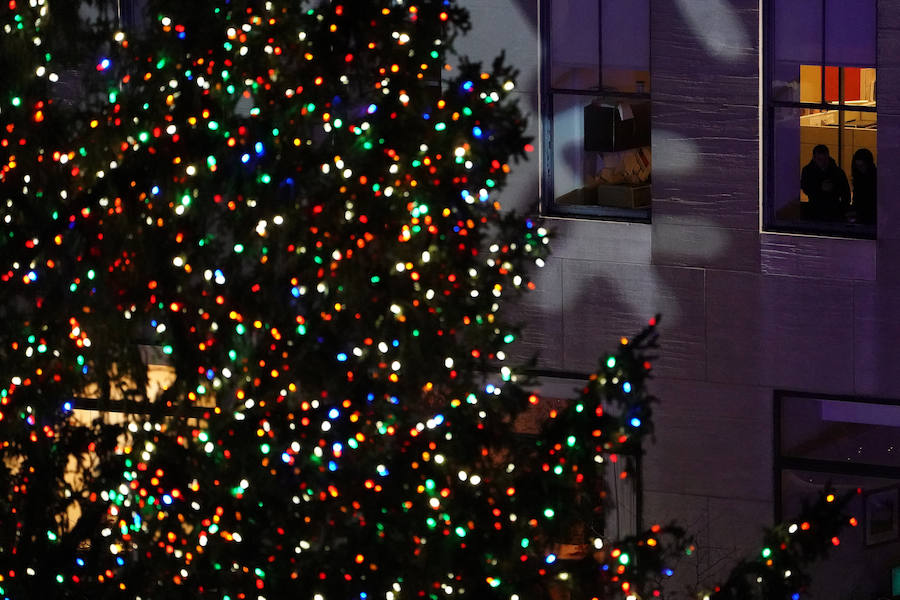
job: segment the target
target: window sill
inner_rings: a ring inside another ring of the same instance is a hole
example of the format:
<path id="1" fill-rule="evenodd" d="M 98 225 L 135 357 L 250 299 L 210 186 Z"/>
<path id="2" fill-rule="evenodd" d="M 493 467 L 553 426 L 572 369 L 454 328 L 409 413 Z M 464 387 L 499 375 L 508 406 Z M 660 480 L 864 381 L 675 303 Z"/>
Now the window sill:
<path id="1" fill-rule="evenodd" d="M 546 209 L 542 209 L 540 217 L 554 219 L 565 219 L 599 221 L 628 222 L 649 224 L 651 220 L 651 214 L 650 209 L 630 209 L 610 207 L 605 207 L 594 205 L 567 205 L 563 208 L 557 205 Z"/>
<path id="2" fill-rule="evenodd" d="M 794 221 L 782 220 L 770 224 L 764 228 L 763 233 L 782 234 L 791 234 L 808 237 L 872 240 L 876 239 L 876 226 L 868 224 L 833 222 L 818 223 L 807 221 Z"/>

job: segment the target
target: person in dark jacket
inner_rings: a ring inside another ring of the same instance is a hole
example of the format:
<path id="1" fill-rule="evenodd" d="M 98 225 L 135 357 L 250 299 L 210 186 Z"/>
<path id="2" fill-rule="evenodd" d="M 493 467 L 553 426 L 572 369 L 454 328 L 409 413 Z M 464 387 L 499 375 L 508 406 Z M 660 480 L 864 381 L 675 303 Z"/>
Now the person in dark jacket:
<path id="1" fill-rule="evenodd" d="M 843 218 L 850 205 L 851 197 L 850 185 L 845 173 L 830 156 L 828 147 L 820 144 L 814 148 L 812 160 L 803 169 L 801 175 L 801 188 L 808 197 L 809 201 L 806 213 L 809 218 L 817 220 L 838 220 Z"/>
<path id="2" fill-rule="evenodd" d="M 872 152 L 865 148 L 860 148 L 854 154 L 851 169 L 853 191 L 852 208 L 856 215 L 857 223 L 874 224 L 876 216 L 877 182 L 877 171 Z"/>

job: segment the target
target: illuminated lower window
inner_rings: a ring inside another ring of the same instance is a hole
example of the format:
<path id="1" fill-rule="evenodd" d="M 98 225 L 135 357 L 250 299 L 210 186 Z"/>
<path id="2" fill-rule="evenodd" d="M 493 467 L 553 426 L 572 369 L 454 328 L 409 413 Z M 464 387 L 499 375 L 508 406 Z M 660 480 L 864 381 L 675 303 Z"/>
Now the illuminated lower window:
<path id="1" fill-rule="evenodd" d="M 889 598 L 896 594 L 892 589 L 892 573 L 900 564 L 900 401 L 823 395 L 778 391 L 774 399 L 776 428 L 775 481 L 776 520 L 797 514 L 801 506 L 826 485 L 840 494 L 851 493 L 852 498 L 845 512 L 856 517 L 856 526 L 846 527 L 839 535 L 839 544 L 832 548 L 826 560 L 814 568 L 809 597 L 828 598 Z"/>

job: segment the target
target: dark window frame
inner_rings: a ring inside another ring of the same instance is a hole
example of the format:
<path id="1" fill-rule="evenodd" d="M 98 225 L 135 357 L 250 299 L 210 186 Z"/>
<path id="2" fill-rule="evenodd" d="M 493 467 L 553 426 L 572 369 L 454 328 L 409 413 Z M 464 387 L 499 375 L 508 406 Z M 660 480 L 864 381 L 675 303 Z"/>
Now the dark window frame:
<path id="1" fill-rule="evenodd" d="M 603 72 L 602 5 L 605 0 L 596 0 L 598 6 L 597 51 L 599 69 L 597 90 L 585 90 L 553 87 L 551 81 L 552 50 L 551 25 L 552 14 L 551 5 L 553 0 L 538 0 L 540 56 L 539 67 L 539 104 L 541 131 L 540 215 L 547 217 L 563 217 L 610 221 L 651 223 L 652 205 L 646 209 L 631 209 L 599 206 L 571 205 L 561 208 L 557 205 L 554 193 L 553 153 L 554 149 L 553 120 L 553 95 L 565 95 L 616 100 L 632 100 L 651 101 L 651 92 L 623 92 L 603 90 Z M 651 20 L 647 32 L 648 43 L 652 38 Z M 652 66 L 652 44 L 650 61 Z"/>
<path id="2" fill-rule="evenodd" d="M 775 188 L 775 111 L 780 108 L 839 110 L 839 141 L 843 135 L 843 113 L 848 110 L 877 113 L 877 78 L 876 83 L 876 105 L 872 107 L 861 106 L 850 109 L 844 108 L 844 86 L 843 67 L 839 67 L 839 105 L 828 104 L 825 100 L 825 68 L 832 66 L 825 63 L 826 47 L 824 39 L 826 24 L 825 0 L 820 0 L 823 6 L 822 15 L 822 26 L 823 38 L 820 65 L 822 69 L 820 102 L 816 103 L 777 100 L 773 98 L 773 79 L 775 55 L 774 33 L 775 19 L 774 3 L 779 0 L 764 0 L 761 51 L 763 55 L 762 100 L 764 107 L 762 129 L 763 148 L 762 209 L 762 232 L 811 234 L 817 236 L 873 240 L 877 238 L 877 219 L 873 225 L 817 222 L 811 220 L 787 223 L 776 218 Z M 877 0 L 876 5 L 876 16 L 875 29 L 877 34 Z M 839 145 L 837 153 L 839 158 L 841 150 Z M 872 68 L 878 69 L 877 62 Z M 799 157 L 802 165 L 804 157 Z"/>

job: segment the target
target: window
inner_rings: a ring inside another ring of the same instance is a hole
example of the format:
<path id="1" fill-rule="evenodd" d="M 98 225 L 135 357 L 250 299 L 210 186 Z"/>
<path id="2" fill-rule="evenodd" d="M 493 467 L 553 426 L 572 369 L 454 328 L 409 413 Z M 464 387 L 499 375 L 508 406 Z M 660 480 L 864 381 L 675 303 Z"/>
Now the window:
<path id="1" fill-rule="evenodd" d="M 546 214 L 575 215 L 646 221 L 650 216 L 650 181 L 651 163 L 650 140 L 649 0 L 541 0 L 541 28 L 542 44 L 541 72 L 542 156 L 542 209 Z"/>
<path id="2" fill-rule="evenodd" d="M 768 230 L 818 233 L 854 237 L 874 237 L 876 221 L 877 169 L 876 46 L 876 0 L 767 0 L 766 73 L 765 83 L 766 113 L 765 225 Z"/>
<path id="3" fill-rule="evenodd" d="M 794 392 L 776 392 L 774 399 L 776 431 L 775 472 L 776 521 L 797 514 L 803 502 L 811 500 L 824 486 L 830 486 L 840 493 L 862 491 L 854 496 L 845 512 L 858 518 L 858 526 L 845 528 L 840 535 L 840 545 L 832 550 L 825 561 L 815 567 L 809 596 L 823 598 L 874 598 L 891 597 L 891 574 L 900 564 L 900 459 L 900 401 L 822 395 Z"/>
<path id="4" fill-rule="evenodd" d="M 592 533 L 606 539 L 620 539 L 638 534 L 643 528 L 643 518 L 642 451 L 618 453 L 616 458 L 610 460 L 610 453 L 604 453 L 604 489 L 609 499 L 599 513 L 590 510 L 579 514 L 577 520 L 582 524 L 571 531 L 569 539 L 564 542 L 557 557 L 565 561 L 584 551 L 583 545 L 579 551 L 576 546 L 585 542 L 587 533 Z M 528 373 L 540 379 L 537 390 L 542 400 L 519 415 L 513 425 L 513 429 L 531 448 L 542 427 L 550 418 L 551 413 L 561 410 L 570 402 L 571 391 L 582 387 L 591 374 L 535 369 Z M 604 404 L 604 410 L 609 414 L 619 414 L 621 407 Z M 573 505 L 570 510 L 584 510 L 587 506 L 583 505 L 578 509 Z M 627 471 L 629 476 L 622 476 Z"/>

